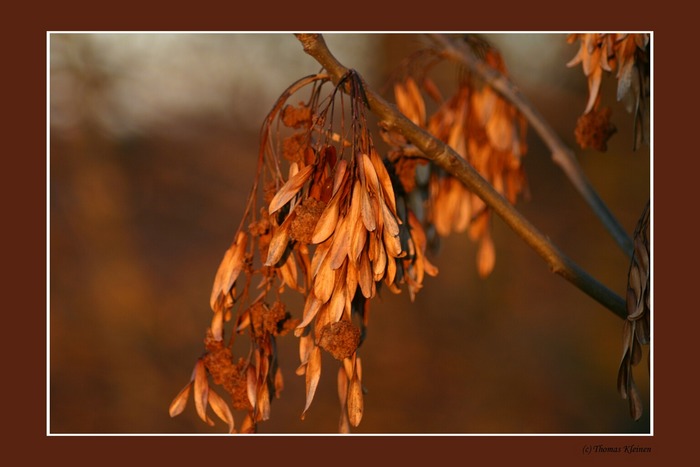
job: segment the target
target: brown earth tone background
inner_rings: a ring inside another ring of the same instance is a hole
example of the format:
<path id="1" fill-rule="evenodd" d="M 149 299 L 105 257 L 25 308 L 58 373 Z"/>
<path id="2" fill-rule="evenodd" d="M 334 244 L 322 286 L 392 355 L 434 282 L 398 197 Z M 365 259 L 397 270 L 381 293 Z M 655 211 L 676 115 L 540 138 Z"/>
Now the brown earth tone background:
<path id="1" fill-rule="evenodd" d="M 168 404 L 188 380 L 211 316 L 208 303 L 214 273 L 237 227 L 254 174 L 259 126 L 276 98 L 292 80 L 319 70 L 291 34 L 53 34 L 50 39 L 49 268 L 49 430 L 54 433 L 222 433 L 222 422 L 211 429 L 197 418 L 192 403 L 177 419 L 168 417 Z M 650 404 L 639 422 L 632 421 L 614 386 L 622 350 L 622 321 L 555 274 L 498 218 L 492 225 L 497 254 L 496 269 L 487 280 L 476 275 L 474 246 L 465 235 L 452 235 L 431 259 L 440 269 L 439 277 L 429 278 L 413 304 L 405 293 L 373 302 L 367 339 L 361 349 L 365 387 L 365 416 L 355 433 L 650 433 Z M 625 288 L 628 262 L 530 130 L 526 164 L 531 196 L 516 207 L 575 261 L 621 295 Z M 588 96 L 582 71 L 564 65 L 578 50 L 560 34 L 488 34 L 501 49 L 513 79 L 571 147 L 575 147 L 573 128 Z M 614 79 L 603 81 L 604 99 L 613 106 L 613 119 L 618 129 L 605 153 L 576 150 L 587 176 L 630 233 L 650 194 L 650 149 L 632 152 L 631 117 L 614 99 Z M 279 339 L 286 390 L 272 405 L 272 419 L 260 425 L 260 433 L 335 433 L 339 412 L 332 359 L 324 360 L 324 375 L 306 420 L 299 420 L 304 404 L 304 380 L 293 373 L 299 361 L 295 337 Z M 417 34 L 331 34 L 326 39 L 340 61 L 362 74 L 371 86 L 381 90 L 394 66 L 422 42 Z M 649 401 L 649 377 L 643 364 L 636 374 L 644 399 Z"/>

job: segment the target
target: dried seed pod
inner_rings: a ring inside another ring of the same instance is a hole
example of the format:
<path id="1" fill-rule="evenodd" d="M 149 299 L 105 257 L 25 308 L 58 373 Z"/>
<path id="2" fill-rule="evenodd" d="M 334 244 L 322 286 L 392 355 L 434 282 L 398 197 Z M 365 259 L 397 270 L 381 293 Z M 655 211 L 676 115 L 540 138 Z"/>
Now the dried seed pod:
<path id="1" fill-rule="evenodd" d="M 317 299 L 313 293 L 310 293 L 307 297 L 303 312 L 303 318 L 301 323 L 297 326 L 297 330 L 300 330 L 306 327 L 315 317 L 323 303 L 321 300 Z"/>
<path id="2" fill-rule="evenodd" d="M 371 150 L 370 153 L 370 159 L 378 178 L 379 184 L 381 185 L 383 198 L 389 208 L 390 212 L 395 216 L 397 216 L 395 195 L 390 176 L 384 164 L 375 150 Z"/>
<path id="3" fill-rule="evenodd" d="M 372 232 L 377 228 L 376 220 L 376 216 L 372 201 L 368 192 L 363 188 L 360 193 L 361 193 L 361 217 L 366 230 Z"/>
<path id="4" fill-rule="evenodd" d="M 321 348 L 316 346 L 311 351 L 306 371 L 306 401 L 304 409 L 301 416 L 302 420 L 304 419 L 305 415 L 311 404 L 321 375 Z"/>
<path id="5" fill-rule="evenodd" d="M 178 415 L 183 412 L 186 407 L 193 383 L 191 380 L 178 394 L 173 400 L 169 408 L 169 413 L 170 417 L 174 417 Z"/>
<path id="6" fill-rule="evenodd" d="M 228 405 L 217 393 L 210 389 L 208 396 L 209 396 L 209 402 L 213 410 L 218 417 L 227 424 L 229 428 L 228 433 L 235 433 L 235 428 L 234 419 L 231 410 Z"/>
<path id="7" fill-rule="evenodd" d="M 337 275 L 335 286 L 329 303 L 329 310 L 328 310 L 331 322 L 335 322 L 339 321 L 343 314 L 346 302 L 346 291 L 345 268 Z"/>
<path id="8" fill-rule="evenodd" d="M 287 182 L 280 188 L 270 202 L 268 209 L 269 214 L 273 214 L 293 198 L 301 189 L 311 176 L 314 169 L 314 165 L 307 165 L 300 169 L 295 175 L 291 176 Z"/>
<path id="9" fill-rule="evenodd" d="M 346 374 L 345 369 L 341 367 L 338 371 L 337 382 L 338 394 L 340 403 L 341 411 L 339 423 L 339 433 L 344 434 L 350 433 L 350 429 L 347 411 L 347 407 L 346 403 L 347 399 L 348 383 L 348 378 Z"/>
<path id="10" fill-rule="evenodd" d="M 287 217 L 283 223 L 278 227 L 275 230 L 269 245 L 267 257 L 265 262 L 265 266 L 275 266 L 280 260 L 286 251 L 290 236 L 290 229 L 291 223 L 294 213 L 292 212 Z"/>
<path id="11" fill-rule="evenodd" d="M 348 220 L 348 216 L 344 216 L 340 220 L 333 237 L 333 242 L 329 254 L 330 260 L 329 265 L 331 269 L 338 269 L 345 261 L 348 255 L 350 240 L 350 231 L 352 227 Z"/>
<path id="12" fill-rule="evenodd" d="M 245 264 L 244 260 L 248 237 L 244 232 L 239 232 L 233 245 L 226 251 L 223 259 L 217 271 L 213 285 L 210 300 L 210 305 L 213 311 L 217 310 L 216 304 L 222 295 L 227 295 L 233 286 L 240 273 L 243 269 Z"/>
<path id="13" fill-rule="evenodd" d="M 355 371 L 350 381 L 348 390 L 347 403 L 347 408 L 349 421 L 352 426 L 356 427 L 360 424 L 363 414 L 364 409 L 362 387 L 357 371 Z"/>
<path id="14" fill-rule="evenodd" d="M 316 244 L 324 241 L 332 235 L 338 223 L 339 207 L 339 201 L 340 197 L 336 194 L 327 205 L 320 217 L 312 236 L 312 243 Z"/>
<path id="15" fill-rule="evenodd" d="M 246 386 L 248 399 L 251 406 L 255 408 L 257 405 L 257 369 L 253 364 L 249 364 L 246 371 Z"/>
<path id="16" fill-rule="evenodd" d="M 286 260 L 277 270 L 278 274 L 282 280 L 283 284 L 285 284 L 291 288 L 291 289 L 303 292 L 303 288 L 298 285 L 298 272 L 296 262 L 293 254 L 289 254 Z"/>
<path id="17" fill-rule="evenodd" d="M 327 254 L 320 266 L 318 272 L 315 277 L 313 285 L 313 291 L 315 296 L 323 303 L 328 302 L 332 293 L 336 280 L 336 270 L 330 267 L 331 259 L 331 254 Z"/>
<path id="18" fill-rule="evenodd" d="M 194 382 L 194 398 L 196 410 L 199 417 L 209 425 L 213 425 L 213 423 L 206 414 L 206 408 L 207 410 L 209 388 L 206 370 L 203 360 L 199 359 L 195 367 Z"/>

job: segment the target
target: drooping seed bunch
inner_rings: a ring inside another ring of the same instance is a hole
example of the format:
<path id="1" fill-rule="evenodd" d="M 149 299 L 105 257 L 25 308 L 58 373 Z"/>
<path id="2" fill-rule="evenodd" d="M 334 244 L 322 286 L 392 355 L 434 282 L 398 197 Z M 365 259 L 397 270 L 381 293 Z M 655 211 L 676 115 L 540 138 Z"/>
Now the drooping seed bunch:
<path id="1" fill-rule="evenodd" d="M 334 85 L 329 75 L 319 74 L 298 80 L 281 95 L 262 126 L 257 172 L 240 226 L 217 271 L 210 300 L 213 316 L 204 341 L 206 350 L 196 363 L 190 381 L 171 403 L 170 415 L 182 413 L 192 391 L 198 416 L 209 425 L 208 407 L 229 426 L 229 432 L 254 432 L 259 422 L 269 419 L 273 397 L 279 397 L 285 387 L 275 339 L 290 333 L 299 339 L 299 364 L 295 373 L 305 378 L 306 396 L 302 419 L 310 408 L 320 380 L 323 351 L 338 361 L 337 388 L 341 406 L 340 433 L 360 424 L 364 411 L 361 348 L 368 324 L 370 302 L 384 289 L 398 294 L 404 286 L 412 300 L 422 287 L 426 275 L 435 276 L 438 270 L 426 257 L 427 248 L 452 232 L 466 232 L 478 244 L 477 270 L 482 277 L 489 276 L 495 265 L 495 249 L 490 230 L 491 213 L 483 201 L 437 165 L 431 162 L 403 135 L 386 130 L 380 121 L 380 134 L 391 147 L 385 158 L 374 145 L 365 116 L 367 102 L 360 77 L 352 70 Z M 415 55 L 430 66 L 415 66 L 394 82 L 394 96 L 399 110 L 410 120 L 450 146 L 513 204 L 527 190 L 522 158 L 526 152 L 526 121 L 516 108 L 473 74 L 462 69 L 455 92 L 446 100 L 426 72 L 443 58 L 438 51 L 428 50 Z M 628 301 L 629 316 L 625 326 L 625 351 L 618 378 L 618 390 L 629 401 L 634 417 L 642 412 L 631 371 L 641 358 L 640 346 L 649 342 L 648 234 L 637 233 L 635 258 L 630 271 Z M 483 61 L 506 75 L 505 65 L 497 50 L 482 41 L 467 40 Z M 606 42 L 625 51 L 615 56 L 621 69 L 630 70 L 627 42 L 617 39 Z M 286 292 L 301 294 L 303 304 L 296 310 L 285 305 Z M 585 70 L 603 63 L 580 52 Z M 247 412 L 241 427 L 236 429 L 232 409 Z M 233 346 L 241 336 L 248 337 L 241 357 Z M 228 402 L 213 389 L 218 385 L 230 396 Z M 620 72 L 620 79 L 629 80 L 629 71 Z M 306 91 L 305 98 L 290 102 Z M 589 102 L 595 109 L 597 98 Z"/>
<path id="2" fill-rule="evenodd" d="M 240 431 L 253 431 L 259 421 L 269 419 L 272 396 L 279 395 L 284 385 L 277 358 L 275 338 L 291 331 L 299 338 L 300 365 L 295 372 L 306 379 L 306 403 L 301 417 L 308 411 L 320 379 L 322 349 L 341 362 L 337 379 L 341 408 L 340 432 L 346 432 L 361 421 L 363 410 L 361 359 L 357 354 L 366 330 L 369 302 L 382 286 L 397 294 L 405 284 L 412 298 L 421 287 L 425 276 L 438 273 L 426 257 L 427 241 L 424 231 L 402 194 L 394 189 L 396 182 L 373 144 L 364 115 L 366 105 L 359 76 L 352 71 L 324 97 L 324 85 L 330 81 L 326 74 L 301 79 L 283 94 L 267 118 L 262 130 L 258 172 L 242 223 L 216 274 L 210 304 L 214 314 L 205 342 L 207 352 L 197 362 L 191 381 L 171 404 L 171 416 L 182 412 L 192 386 L 198 415 L 209 424 L 206 412 L 207 404 L 235 430 L 230 408 L 208 385 L 207 373 L 232 396 L 233 408 L 249 411 Z M 229 345 L 224 345 L 224 324 L 235 319 L 234 336 L 247 331 L 251 347 L 247 357 L 235 361 Z M 286 287 L 304 295 L 303 311 L 294 319 L 280 299 Z M 307 85 L 312 87 L 308 100 L 295 105 L 286 102 Z M 250 293 L 251 278 L 259 277 L 256 296 Z M 260 189 L 265 206 L 255 208 Z"/>
<path id="3" fill-rule="evenodd" d="M 642 346 L 649 345 L 651 340 L 650 329 L 651 310 L 650 305 L 651 260 L 650 225 L 650 206 L 648 202 L 634 232 L 634 251 L 629 270 L 626 302 L 628 315 L 623 328 L 623 340 L 624 350 L 622 360 L 619 368 L 617 386 L 621 397 L 629 401 L 630 414 L 636 420 L 642 416 L 642 401 L 633 377 L 633 367 L 641 362 L 643 354 Z"/>
<path id="4" fill-rule="evenodd" d="M 612 73 L 617 67 L 617 100 L 625 103 L 627 111 L 634 114 L 635 127 L 634 145 L 635 149 L 643 143 L 649 145 L 649 102 L 648 98 L 650 90 L 649 59 L 649 48 L 650 34 L 636 34 L 587 33 L 569 35 L 567 41 L 572 44 L 578 40 L 580 44 L 578 52 L 566 66 L 572 67 L 580 63 L 588 82 L 589 96 L 583 115 L 578 120 L 575 132 L 576 140 L 582 148 L 592 147 L 602 152 L 607 149 L 607 140 L 617 131 L 610 121 L 611 110 L 606 107 L 600 108 L 601 97 L 600 90 L 604 72 Z"/>
<path id="5" fill-rule="evenodd" d="M 521 114 L 490 87 L 466 72 L 459 81 L 456 92 L 445 101 L 431 79 L 425 75 L 403 77 L 394 84 L 394 93 L 399 110 L 416 124 L 426 129 L 433 135 L 449 145 L 513 204 L 526 188 L 526 181 L 521 159 L 526 152 L 526 121 Z M 384 137 L 394 147 L 389 158 L 397 164 L 403 186 L 407 191 L 422 190 L 426 213 L 424 221 L 428 232 L 435 231 L 440 237 L 467 230 L 471 239 L 478 242 L 477 269 L 482 277 L 489 276 L 495 264 L 495 248 L 490 232 L 490 212 L 481 199 L 472 193 L 459 181 L 431 163 L 416 160 L 414 147 L 399 135 L 391 134 Z M 484 42 L 471 44 L 489 65 L 506 74 L 504 63 L 498 51 Z M 437 109 L 428 117 L 423 93 L 428 96 L 437 104 Z M 427 67 L 416 67 L 424 73 Z M 417 56 L 425 59 L 425 54 Z"/>

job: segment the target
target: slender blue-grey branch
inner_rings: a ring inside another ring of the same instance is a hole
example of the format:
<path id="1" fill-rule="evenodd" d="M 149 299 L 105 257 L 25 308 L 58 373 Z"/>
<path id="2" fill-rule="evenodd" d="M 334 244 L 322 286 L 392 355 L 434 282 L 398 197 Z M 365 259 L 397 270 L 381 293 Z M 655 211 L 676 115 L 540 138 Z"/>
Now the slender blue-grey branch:
<path id="1" fill-rule="evenodd" d="M 627 314 L 624 300 L 590 275 L 565 255 L 527 220 L 464 159 L 449 146 L 413 123 L 369 87 L 364 85 L 369 110 L 382 120 L 388 129 L 399 132 L 409 139 L 429 159 L 459 180 L 486 203 L 517 234 L 545 260 L 553 272 L 567 280 L 621 318 L 626 320 Z M 348 71 L 330 52 L 321 34 L 296 34 L 305 52 L 317 60 L 332 77 L 333 81 L 337 83 Z"/>

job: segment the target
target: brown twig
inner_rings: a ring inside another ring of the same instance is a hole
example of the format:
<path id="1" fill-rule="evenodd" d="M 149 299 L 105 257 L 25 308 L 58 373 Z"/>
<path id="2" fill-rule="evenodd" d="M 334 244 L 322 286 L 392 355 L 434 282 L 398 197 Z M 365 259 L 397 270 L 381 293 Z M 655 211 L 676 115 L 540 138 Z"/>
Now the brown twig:
<path id="1" fill-rule="evenodd" d="M 387 128 L 401 133 L 425 154 L 425 156 L 459 180 L 488 205 L 530 246 L 546 261 L 552 271 L 570 282 L 624 320 L 627 315 L 624 299 L 599 282 L 561 252 L 502 196 L 469 164 L 450 147 L 404 117 L 396 108 L 374 92 L 368 86 L 364 87 L 370 111 L 382 120 Z M 314 58 L 332 77 L 336 84 L 348 71 L 330 52 L 321 34 L 296 34 L 305 52 Z"/>
<path id="2" fill-rule="evenodd" d="M 477 74 L 506 99 L 518 108 L 551 151 L 553 162 L 559 166 L 624 252 L 631 257 L 634 248 L 631 238 L 596 192 L 582 170 L 572 150 L 565 145 L 558 135 L 535 108 L 507 77 L 478 58 L 466 43 L 459 44 L 440 34 L 430 34 L 429 36 L 440 49 L 440 53 L 446 58 L 461 63 Z"/>

